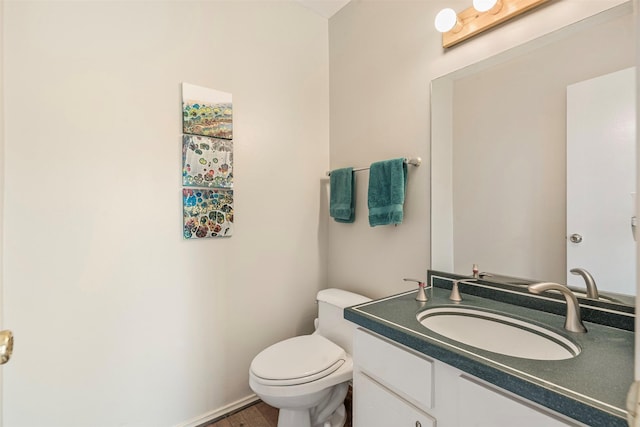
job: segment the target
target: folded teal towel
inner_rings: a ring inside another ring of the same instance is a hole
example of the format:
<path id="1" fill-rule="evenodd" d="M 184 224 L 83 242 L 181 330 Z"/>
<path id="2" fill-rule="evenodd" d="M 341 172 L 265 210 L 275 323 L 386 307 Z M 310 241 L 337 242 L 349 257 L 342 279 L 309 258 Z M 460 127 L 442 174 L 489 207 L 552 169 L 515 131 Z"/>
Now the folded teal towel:
<path id="1" fill-rule="evenodd" d="M 398 158 L 374 163 L 370 165 L 368 195 L 369 219 L 369 223 L 371 227 L 379 225 L 396 224 L 402 223 L 403 217 L 403 207 L 405 196 L 405 191 L 407 171 L 407 167 L 403 158 Z"/>
<path id="2" fill-rule="evenodd" d="M 354 190 L 355 186 L 355 180 L 352 167 L 333 170 L 330 175 L 330 216 L 334 218 L 336 222 L 352 223 L 355 219 L 355 194 Z"/>

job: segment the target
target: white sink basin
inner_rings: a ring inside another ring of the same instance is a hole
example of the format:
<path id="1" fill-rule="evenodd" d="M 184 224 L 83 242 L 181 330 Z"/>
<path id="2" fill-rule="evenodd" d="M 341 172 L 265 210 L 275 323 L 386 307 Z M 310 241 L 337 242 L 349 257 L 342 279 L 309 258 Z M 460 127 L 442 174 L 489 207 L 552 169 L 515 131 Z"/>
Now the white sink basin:
<path id="1" fill-rule="evenodd" d="M 577 345 L 567 338 L 553 331 L 525 321 L 494 313 L 466 307 L 437 307 L 419 312 L 416 317 L 419 322 L 428 329 L 438 334 L 467 345 L 488 351 L 505 355 L 536 360 L 560 360 L 573 358 L 579 354 L 581 350 Z"/>

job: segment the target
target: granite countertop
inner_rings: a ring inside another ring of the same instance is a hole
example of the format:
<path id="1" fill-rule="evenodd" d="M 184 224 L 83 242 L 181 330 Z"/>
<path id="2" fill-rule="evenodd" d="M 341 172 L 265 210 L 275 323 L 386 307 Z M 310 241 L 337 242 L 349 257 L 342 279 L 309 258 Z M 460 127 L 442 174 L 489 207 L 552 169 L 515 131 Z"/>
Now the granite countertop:
<path id="1" fill-rule="evenodd" d="M 583 334 L 564 331 L 564 317 L 537 310 L 477 296 L 462 294 L 462 303 L 452 303 L 448 298 L 450 292 L 446 289 L 434 287 L 426 290 L 430 301 L 424 302 L 415 301 L 416 292 L 409 292 L 344 309 L 345 318 L 367 329 L 534 402 L 591 426 L 627 426 L 626 395 L 633 380 L 634 356 L 634 332 L 590 322 L 584 322 L 588 332 Z M 503 355 L 468 346 L 435 333 L 422 326 L 415 317 L 417 313 L 430 307 L 452 306 L 478 308 L 496 311 L 543 325 L 569 338 L 583 350 L 576 357 L 564 360 L 539 361 Z"/>

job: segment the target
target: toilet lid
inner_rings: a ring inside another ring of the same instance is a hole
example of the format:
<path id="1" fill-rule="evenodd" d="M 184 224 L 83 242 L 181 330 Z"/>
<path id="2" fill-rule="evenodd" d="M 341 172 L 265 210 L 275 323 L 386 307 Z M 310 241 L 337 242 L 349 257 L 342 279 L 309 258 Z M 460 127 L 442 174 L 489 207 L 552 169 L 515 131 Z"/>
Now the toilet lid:
<path id="1" fill-rule="evenodd" d="M 277 343 L 265 349 L 255 357 L 251 364 L 251 372 L 264 383 L 275 385 L 284 385 L 299 384 L 316 380 L 332 373 L 345 363 L 346 354 L 343 349 L 321 335 L 315 334 L 295 337 Z"/>

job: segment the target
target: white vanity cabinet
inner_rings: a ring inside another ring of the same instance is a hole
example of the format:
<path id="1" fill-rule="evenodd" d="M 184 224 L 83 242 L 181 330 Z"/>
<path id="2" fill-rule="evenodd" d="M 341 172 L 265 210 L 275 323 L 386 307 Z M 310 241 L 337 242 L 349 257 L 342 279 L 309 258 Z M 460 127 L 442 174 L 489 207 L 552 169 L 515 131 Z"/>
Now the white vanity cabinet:
<path id="1" fill-rule="evenodd" d="M 357 329 L 354 339 L 353 427 L 436 427 L 483 427 L 555 427 L 584 425 L 491 385 L 446 364 L 433 359 L 363 329 Z"/>

